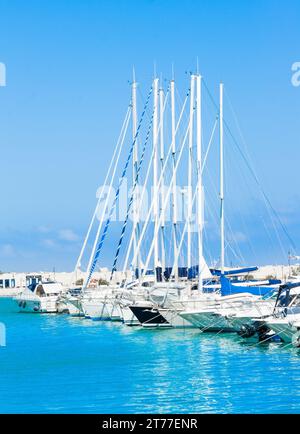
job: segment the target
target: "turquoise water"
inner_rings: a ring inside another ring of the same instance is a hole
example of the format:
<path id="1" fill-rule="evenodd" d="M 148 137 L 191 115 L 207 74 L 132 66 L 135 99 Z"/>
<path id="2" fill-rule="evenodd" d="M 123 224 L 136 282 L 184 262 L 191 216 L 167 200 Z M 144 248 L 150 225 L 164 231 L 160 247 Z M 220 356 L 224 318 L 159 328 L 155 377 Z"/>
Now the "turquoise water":
<path id="1" fill-rule="evenodd" d="M 246 413 L 295 413 L 300 412 L 300 352 L 283 344 L 266 344 L 255 346 L 243 343 L 237 335 L 224 335 L 202 334 L 195 330 L 147 330 L 126 327 L 118 323 L 97 322 L 65 316 L 26 314 L 19 314 L 14 311 L 14 303 L 10 300 L 0 299 L 0 321 L 6 325 L 7 337 L 7 347 L 0 347 L 0 413 L 128 413 L 149 412 Z"/>

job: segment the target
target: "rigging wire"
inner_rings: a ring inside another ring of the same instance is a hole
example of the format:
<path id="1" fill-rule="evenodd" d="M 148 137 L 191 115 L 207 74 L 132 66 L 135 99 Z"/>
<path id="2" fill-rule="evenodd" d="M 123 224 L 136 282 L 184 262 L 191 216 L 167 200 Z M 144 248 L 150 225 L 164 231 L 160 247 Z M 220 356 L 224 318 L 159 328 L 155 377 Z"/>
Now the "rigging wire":
<path id="1" fill-rule="evenodd" d="M 129 154 L 123 170 L 122 174 L 115 196 L 114 201 L 111 207 L 109 215 L 105 225 L 103 233 L 99 244 L 94 257 L 93 263 L 89 271 L 88 277 L 85 283 L 85 288 L 87 287 L 91 277 L 96 265 L 106 237 L 111 220 L 114 211 L 116 206 L 122 184 L 127 171 L 128 166 L 132 155 L 135 143 L 139 134 L 151 95 L 153 90 L 153 86 L 151 86 L 150 90 L 147 97 L 139 123 L 134 139 L 131 145 Z"/>
<path id="2" fill-rule="evenodd" d="M 153 122 L 154 112 L 154 110 L 153 110 L 145 140 L 142 152 L 138 166 L 136 175 L 132 189 L 132 191 L 129 203 L 127 209 L 126 216 L 123 225 L 120 238 L 119 241 L 114 260 L 113 265 L 111 272 L 110 281 L 112 281 L 113 275 L 116 270 L 117 261 L 118 259 L 121 246 L 125 232 L 128 221 L 130 210 L 134 200 L 135 192 L 135 191 L 139 178 L 140 171 L 144 160 L 145 153 L 151 130 Z"/>
<path id="3" fill-rule="evenodd" d="M 283 231 L 290 243 L 294 250 L 296 250 L 295 244 L 288 232 L 287 229 L 281 220 L 278 214 L 274 208 L 269 198 L 265 192 L 259 181 L 258 177 L 254 169 L 247 159 L 240 146 L 229 126 L 224 118 L 224 124 L 230 136 L 238 150 L 247 167 L 252 175 L 263 197 L 267 203 L 277 219 Z M 218 106 L 210 92 L 205 80 L 203 80 L 204 85 L 207 92 L 214 106 L 218 109 Z M 227 97 L 227 92 L 226 95 Z"/>

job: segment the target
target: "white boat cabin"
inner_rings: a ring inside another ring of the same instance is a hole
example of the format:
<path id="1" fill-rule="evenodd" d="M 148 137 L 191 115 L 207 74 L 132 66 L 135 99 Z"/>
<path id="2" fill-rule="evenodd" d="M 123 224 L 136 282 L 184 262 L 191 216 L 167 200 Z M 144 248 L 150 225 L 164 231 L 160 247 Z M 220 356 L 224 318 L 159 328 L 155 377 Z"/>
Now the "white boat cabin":
<path id="1" fill-rule="evenodd" d="M 35 294 L 40 297 L 59 296 L 63 291 L 63 287 L 61 283 L 55 282 L 39 282 L 34 291 Z"/>

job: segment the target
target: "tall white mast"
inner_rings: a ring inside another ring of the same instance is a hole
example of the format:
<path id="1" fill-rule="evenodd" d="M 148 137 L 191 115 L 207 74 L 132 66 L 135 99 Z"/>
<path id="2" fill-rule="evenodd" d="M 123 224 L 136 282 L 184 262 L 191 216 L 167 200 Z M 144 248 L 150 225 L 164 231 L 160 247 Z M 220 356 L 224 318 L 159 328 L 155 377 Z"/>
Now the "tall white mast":
<path id="1" fill-rule="evenodd" d="M 126 113 L 126 114 L 114 152 L 100 193 L 91 221 L 89 226 L 78 258 L 76 264 L 74 271 L 75 277 L 75 283 L 77 279 L 77 273 L 81 266 L 82 257 L 87 246 L 87 243 L 91 233 L 91 231 L 96 220 L 97 214 L 99 211 L 100 205 L 103 200 L 105 193 L 105 189 L 109 180 L 111 180 L 113 168 L 117 166 L 119 159 L 124 140 L 131 114 L 130 106 Z"/>
<path id="2" fill-rule="evenodd" d="M 176 164 L 176 132 L 175 109 L 175 83 L 173 78 L 170 85 L 171 99 L 171 130 L 172 138 L 171 136 L 172 150 L 173 169 L 172 186 L 172 209 L 173 231 L 173 239 L 174 261 L 174 268 L 173 266 L 174 274 L 174 279 L 176 283 L 178 280 L 178 263 L 177 240 L 177 198 L 176 183 L 177 183 L 175 170 Z"/>
<path id="3" fill-rule="evenodd" d="M 171 181 L 173 181 L 173 177 L 176 175 L 181 158 L 188 138 L 189 130 L 189 124 L 186 130 L 186 132 L 182 141 L 180 149 L 177 157 L 176 166 L 175 166 Z M 150 259 L 153 252 L 154 247 L 154 243 L 158 234 L 159 225 L 157 228 L 150 246 L 145 264 L 144 271 L 145 269 L 146 271 L 149 264 Z M 166 193 L 165 194 L 165 200 L 163 205 L 163 209 L 165 210 L 167 205 L 172 188 L 172 182 L 171 182 L 167 189 Z M 146 221 L 148 221 L 149 215 L 152 211 L 153 205 L 153 200 L 151 204 L 151 205 Z M 145 226 L 144 226 L 139 242 L 139 244 L 142 238 Z M 144 272 L 142 278 L 144 278 L 145 277 L 145 270 Z M 165 165 L 164 168 L 166 167 Z M 160 181 L 159 184 L 160 186 Z"/>
<path id="4" fill-rule="evenodd" d="M 189 134 L 189 138 L 188 161 L 188 214 L 187 218 L 188 222 L 187 231 L 187 263 L 188 271 L 191 267 L 191 244 L 192 239 L 191 234 L 192 205 L 192 166 L 193 160 L 192 162 L 193 152 L 193 129 L 194 107 L 194 86 L 195 76 L 191 74 L 191 84 L 190 107 L 190 113 Z"/>
<path id="5" fill-rule="evenodd" d="M 157 279 L 157 269 L 159 265 L 158 248 L 158 238 L 157 233 L 159 213 L 158 212 L 158 198 L 159 200 L 158 191 L 158 136 L 158 86 L 159 80 L 155 77 L 153 87 L 153 124 L 153 206 L 154 228 L 154 232 L 155 236 L 154 243 L 154 266 L 155 282 Z"/>
<path id="6" fill-rule="evenodd" d="M 107 176 L 105 183 L 106 184 L 106 181 L 109 181 L 109 186 L 104 203 L 99 221 L 97 230 L 92 249 L 89 260 L 83 285 L 84 292 L 87 286 L 89 275 L 94 257 L 96 251 L 97 245 L 104 220 L 107 210 L 112 190 L 113 183 L 114 181 L 119 160 L 123 146 L 130 118 L 131 111 L 129 107 L 127 119 L 124 125 L 124 129 L 122 126 L 122 131 L 120 137 L 120 143 L 118 153 L 115 160 L 113 156 L 112 165 L 113 170 L 111 174 L 109 171 L 109 176 Z M 97 209 L 95 214 L 95 218 L 96 217 L 98 209 Z M 102 200 L 102 192 L 100 196 Z M 99 199 L 99 205 L 100 203 L 100 197 Z M 107 187 L 105 185 L 102 187 Z"/>
<path id="7" fill-rule="evenodd" d="M 220 83 L 220 229 L 221 235 L 220 239 L 221 241 L 220 251 L 221 249 L 220 256 L 221 270 L 221 274 L 224 274 L 225 251 L 224 222 L 224 160 L 223 137 L 223 83 Z"/>
<path id="8" fill-rule="evenodd" d="M 142 227 L 137 246 L 137 251 L 139 251 L 141 244 L 143 240 L 149 223 L 153 214 L 153 200 L 152 200 L 144 223 Z M 172 142 L 166 155 L 164 161 L 164 166 L 161 172 L 159 181 L 157 186 L 160 188 L 162 181 L 162 176 L 166 173 L 167 163 L 172 150 Z M 175 129 L 175 137 L 177 133 L 185 110 L 187 102 L 189 98 L 189 95 L 186 95 L 179 116 Z M 165 204 L 166 202 L 166 197 L 168 201 L 168 199 L 170 194 L 169 189 L 171 190 L 173 187 L 173 180 L 176 175 L 176 170 L 177 162 L 176 162 L 170 183 L 164 194 L 165 198 Z M 141 197 L 144 198 L 144 193 L 145 187 L 147 182 L 150 165 L 149 164 L 148 168 L 144 186 Z M 180 161 L 183 147 L 179 151 L 178 158 Z M 125 265 L 127 264 L 128 259 L 128 251 L 124 264 Z M 185 143 L 187 138 L 187 133 L 183 141 L 183 145 Z M 152 152 L 151 161 L 153 161 L 153 150 Z M 130 247 L 132 243 L 132 237 L 131 235 Z M 145 271 L 147 267 L 145 265 L 144 269 Z M 153 251 L 151 248 L 151 255 Z M 126 266 L 124 268 L 126 271 Z M 176 267 L 174 265 L 173 269 Z M 172 277 L 174 274 L 172 272 Z"/>
<path id="9" fill-rule="evenodd" d="M 160 213 L 162 214 L 161 219 L 161 256 L 162 276 L 164 276 L 165 266 L 165 235 L 164 231 L 165 223 L 165 217 L 163 208 L 164 198 L 164 191 L 165 187 L 164 182 L 164 175 L 163 171 L 164 163 L 164 92 L 161 86 L 159 91 L 160 113 L 160 155 L 161 169 L 162 181 L 160 197 Z M 162 87 L 162 82 L 161 85 Z"/>
<path id="10" fill-rule="evenodd" d="M 137 85 L 135 77 L 135 72 L 133 68 L 132 96 L 132 136 L 134 141 L 136 135 L 137 129 Z M 137 199 L 136 192 L 134 192 L 133 209 L 133 225 L 134 229 L 133 240 L 133 256 L 136 257 L 136 251 L 138 235 L 138 224 L 137 203 Z M 134 145 L 133 154 L 133 185 L 137 174 L 138 160 L 138 141 L 136 140 Z M 134 273 L 135 273 L 137 266 L 137 260 L 133 265 Z"/>
<path id="11" fill-rule="evenodd" d="M 197 73 L 196 80 L 196 113 L 197 131 L 196 135 L 197 149 L 197 201 L 198 205 L 197 208 L 198 238 L 198 287 L 199 291 L 202 291 L 203 285 L 202 273 L 203 257 L 203 239 L 202 235 L 203 225 L 203 198 L 202 191 L 203 193 L 202 180 L 202 132 L 201 93 L 201 85 L 202 77 Z"/>

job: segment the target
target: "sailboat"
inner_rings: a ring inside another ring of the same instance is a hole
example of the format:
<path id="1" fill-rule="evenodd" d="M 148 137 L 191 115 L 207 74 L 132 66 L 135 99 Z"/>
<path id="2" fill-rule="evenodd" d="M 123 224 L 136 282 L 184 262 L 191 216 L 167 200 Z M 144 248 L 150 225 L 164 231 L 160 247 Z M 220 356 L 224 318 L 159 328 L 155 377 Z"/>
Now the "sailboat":
<path id="1" fill-rule="evenodd" d="M 241 310 L 246 306 L 257 301 L 272 289 L 278 289 L 280 281 L 274 282 L 276 285 L 271 288 L 269 284 L 260 286 L 257 282 L 252 285 L 248 283 L 242 285 L 238 283 L 233 283 L 227 278 L 231 271 L 225 271 L 225 230 L 224 207 L 224 141 L 223 118 L 223 83 L 220 83 L 220 90 L 219 126 L 220 138 L 220 236 L 220 245 L 221 249 L 220 260 L 221 264 L 220 277 L 221 289 L 219 294 L 214 295 L 211 299 L 197 307 L 182 309 L 179 315 L 187 321 L 205 331 L 224 332 L 232 332 L 237 331 L 236 324 L 228 321 L 228 317 L 231 311 L 237 312 Z"/>
<path id="2" fill-rule="evenodd" d="M 176 133 L 178 129 L 175 122 L 175 96 L 174 79 L 170 82 L 171 98 L 171 127 L 172 131 L 171 144 L 168 154 L 172 153 L 173 168 L 171 181 L 166 193 L 160 195 L 160 207 L 158 206 L 159 198 L 158 191 L 164 178 L 165 167 L 163 163 L 159 181 L 157 175 L 157 169 L 154 158 L 153 164 L 154 174 L 154 181 L 157 185 L 151 206 L 154 210 L 154 217 L 155 221 L 153 238 L 146 261 L 146 269 L 153 253 L 156 282 L 146 296 L 136 300 L 129 308 L 144 327 L 170 327 L 193 326 L 177 314 L 177 309 L 173 303 L 179 300 L 188 299 L 191 295 L 192 284 L 189 280 L 191 268 L 191 221 L 192 199 L 189 193 L 188 239 L 188 266 L 185 280 L 179 280 L 178 258 L 183 239 L 178 244 L 177 223 L 177 213 L 175 187 L 178 167 L 186 139 L 188 138 L 189 161 L 188 171 L 189 188 L 191 186 L 193 135 L 193 122 L 196 100 L 197 124 L 197 170 L 202 171 L 200 158 L 201 154 L 201 128 L 200 85 L 201 79 L 200 75 L 192 75 L 190 90 L 190 114 L 188 127 L 185 134 L 185 138 L 179 151 L 176 148 Z M 164 249 L 164 220 L 165 204 L 172 192 L 172 206 L 173 214 L 172 218 L 174 263 L 168 281 L 162 281 L 162 276 L 165 276 L 165 266 L 160 264 L 158 238 L 160 233 L 162 237 L 161 250 L 162 264 L 165 264 Z M 198 275 L 202 271 L 202 279 L 205 274 L 204 269 L 206 270 L 206 278 L 212 277 L 203 257 L 200 241 Z M 153 153 L 155 158 L 157 151 L 157 126 L 154 122 L 153 129 Z M 208 298 L 198 289 L 202 284 L 202 280 L 197 284 L 193 296 L 193 300 L 197 296 L 202 299 Z M 197 188 L 198 200 L 202 203 L 202 191 L 201 178 L 198 174 L 198 184 Z M 163 133 L 160 137 L 161 151 L 161 162 L 164 158 Z M 200 210 L 198 219 L 199 229 L 199 236 L 201 238 L 202 214 Z M 160 131 L 163 132 L 163 122 L 161 118 Z M 158 107 L 155 99 L 153 107 Z M 195 83 L 196 85 L 196 99 L 195 96 Z"/>
<path id="3" fill-rule="evenodd" d="M 132 85 L 131 100 L 106 178 L 110 191 L 116 178 L 116 173 L 130 118 L 132 118 L 132 141 L 129 152 L 112 205 L 109 206 L 107 194 L 89 259 L 80 296 L 70 295 L 69 300 L 64 299 L 63 303 L 75 306 L 74 314 L 82 313 L 88 318 L 102 320 L 120 320 L 129 325 L 141 324 L 146 327 L 199 327 L 210 330 L 211 323 L 216 331 L 234 329 L 227 321 L 227 313 L 257 300 L 271 290 L 270 282 L 234 282 L 230 280 L 230 270 L 225 270 L 224 261 L 225 240 L 224 227 L 223 112 L 223 84 L 220 85 L 220 107 L 211 138 L 211 141 L 218 121 L 220 129 L 220 196 L 221 268 L 219 276 L 213 276 L 203 256 L 204 198 L 202 180 L 203 166 L 202 156 L 201 75 L 191 73 L 189 89 L 184 100 L 177 121 L 175 110 L 175 82 L 173 77 L 165 94 L 157 77 L 154 78 L 139 121 L 137 117 L 136 89 L 137 85 L 134 77 Z M 120 189 L 132 158 L 132 190 L 113 264 L 109 284 L 93 288 L 89 286 L 107 236 L 112 214 L 118 200 Z M 176 185 L 179 165 L 186 147 L 188 151 L 188 213 L 184 228 L 180 235 L 177 212 Z M 131 278 L 127 277 L 121 286 L 115 284 L 113 280 L 130 212 L 133 216 L 132 228 L 122 273 L 127 274 L 130 263 Z M 140 172 L 151 131 L 152 131 L 152 149 L 141 196 L 137 200 L 136 188 L 140 178 Z M 153 196 L 143 225 L 140 218 L 143 195 L 150 178 L 151 167 L 153 182 Z M 145 140 L 140 153 L 138 147 L 140 130 L 151 95 L 153 96 L 153 107 Z M 171 145 L 165 151 L 164 119 L 168 95 L 171 99 Z M 80 267 L 97 214 L 98 202 L 81 250 L 74 272 Z M 197 266 L 193 265 L 192 254 L 193 236 L 191 227 L 193 208 L 196 208 L 197 242 L 196 254 Z M 171 239 L 167 239 L 167 226 L 165 220 L 166 207 L 171 197 L 172 205 Z M 185 238 L 187 237 L 186 266 L 179 267 L 179 258 Z M 166 245 L 171 247 L 173 264 L 171 268 L 166 265 Z M 182 127 L 182 118 L 189 101 L 188 124 L 186 128 Z M 170 168 L 171 160 L 171 178 L 165 191 L 166 175 Z M 196 185 L 193 191 L 192 178 L 193 169 L 196 173 Z M 179 126 L 183 129 L 181 143 L 178 139 Z M 142 249 L 146 250 L 146 258 L 142 261 Z M 277 287 L 280 282 L 273 282 L 273 289 Z M 146 241 L 146 234 L 150 235 L 151 242 Z M 193 143 L 196 129 L 196 147 Z M 104 217 L 107 212 L 109 217 L 105 221 Z M 152 215 L 154 221 L 151 227 L 151 220 Z M 100 194 L 99 201 L 104 199 Z"/>
<path id="4" fill-rule="evenodd" d="M 300 327 L 300 282 L 288 282 L 280 286 L 272 311 L 266 309 L 265 311 L 258 310 L 256 305 L 256 314 L 247 316 L 247 312 L 245 312 L 243 317 L 240 318 L 240 334 L 244 337 L 252 337 L 257 334 L 261 339 L 268 333 L 272 332 L 281 340 L 288 343 L 292 342 L 295 346 L 300 347 L 299 333 Z M 265 332 L 260 337 L 262 329 Z"/>

